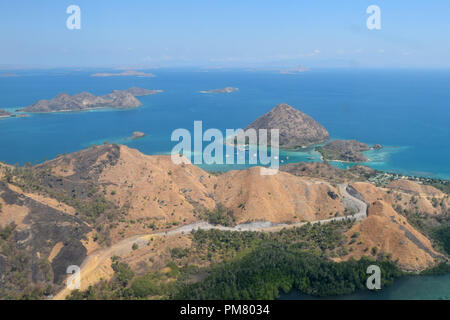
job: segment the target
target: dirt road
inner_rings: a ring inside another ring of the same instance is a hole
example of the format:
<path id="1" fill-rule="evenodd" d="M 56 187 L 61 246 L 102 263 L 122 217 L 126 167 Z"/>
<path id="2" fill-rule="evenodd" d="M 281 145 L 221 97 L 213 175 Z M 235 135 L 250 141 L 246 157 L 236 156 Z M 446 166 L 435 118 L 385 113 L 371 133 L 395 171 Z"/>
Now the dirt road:
<path id="1" fill-rule="evenodd" d="M 217 225 L 213 225 L 203 221 L 183 226 L 169 231 L 133 236 L 116 243 L 110 247 L 95 251 L 87 256 L 80 267 L 81 271 L 81 289 L 83 290 L 95 283 L 102 278 L 108 279 L 111 275 L 108 266 L 111 256 L 123 256 L 133 251 L 132 247 L 135 243 L 140 247 L 147 245 L 151 238 L 158 237 L 168 237 L 183 234 L 188 234 L 195 230 L 201 229 L 206 230 L 215 229 L 229 231 L 275 232 L 285 228 L 290 228 L 299 227 L 309 223 L 326 223 L 348 219 L 352 219 L 361 220 L 367 217 L 367 204 L 361 200 L 353 196 L 347 191 L 348 184 L 342 184 L 338 186 L 341 193 L 344 206 L 356 213 L 352 215 L 308 222 L 303 222 L 291 224 L 276 224 L 269 222 L 254 222 L 245 224 L 241 224 L 234 227 L 228 227 Z M 53 298 L 57 300 L 63 299 L 70 294 L 71 289 L 65 288 Z"/>

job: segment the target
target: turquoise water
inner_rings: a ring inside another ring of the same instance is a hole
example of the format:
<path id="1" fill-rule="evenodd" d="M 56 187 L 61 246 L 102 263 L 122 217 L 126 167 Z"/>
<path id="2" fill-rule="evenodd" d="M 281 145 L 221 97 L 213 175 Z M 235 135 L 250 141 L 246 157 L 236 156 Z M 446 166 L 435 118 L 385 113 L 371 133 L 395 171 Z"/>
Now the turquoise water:
<path id="1" fill-rule="evenodd" d="M 38 162 L 106 141 L 124 143 L 148 154 L 169 153 L 175 143 L 170 141 L 171 132 L 177 128 L 193 129 L 193 120 L 203 120 L 203 128 L 241 128 L 279 103 L 286 102 L 309 114 L 328 129 L 332 138 L 355 139 L 371 144 L 378 143 L 385 145 L 384 150 L 369 152 L 369 165 L 376 169 L 399 172 L 407 174 L 450 178 L 450 143 L 449 139 L 450 99 L 450 71 L 402 70 L 317 70 L 297 75 L 283 75 L 273 72 L 218 71 L 204 72 L 189 70 L 170 70 L 158 69 L 150 71 L 156 74 L 155 78 L 120 77 L 94 78 L 89 75 L 100 70 L 76 72 L 64 70 L 18 72 L 19 77 L 0 77 L 0 108 L 12 109 L 29 105 L 40 99 L 49 99 L 61 92 L 72 94 L 87 91 L 97 95 L 109 93 L 114 89 L 124 89 L 134 86 L 152 89 L 163 89 L 165 93 L 138 98 L 143 102 L 143 107 L 127 111 L 111 110 L 76 113 L 39 114 L 24 118 L 15 118 L 0 120 L 0 161 L 11 163 Z M 314 161 L 319 157 L 311 148 L 303 152 L 285 152 L 279 158 L 285 162 Z M 200 90 L 225 87 L 232 86 L 241 89 L 231 94 L 199 94 Z M 144 139 L 131 141 L 125 139 L 134 131 L 142 131 L 148 134 Z M 229 168 L 214 166 L 209 169 L 220 170 Z"/>
<path id="2" fill-rule="evenodd" d="M 417 299 L 440 300 L 450 300 L 450 274 L 440 276 L 410 276 L 402 278 L 396 280 L 392 286 L 385 288 L 383 288 L 379 291 L 363 291 L 349 295 L 343 296 L 329 297 L 325 299 L 350 300 L 413 300 Z M 289 292 L 291 293 L 281 295 L 280 300 L 317 300 L 318 298 L 301 294 L 295 291 Z"/>

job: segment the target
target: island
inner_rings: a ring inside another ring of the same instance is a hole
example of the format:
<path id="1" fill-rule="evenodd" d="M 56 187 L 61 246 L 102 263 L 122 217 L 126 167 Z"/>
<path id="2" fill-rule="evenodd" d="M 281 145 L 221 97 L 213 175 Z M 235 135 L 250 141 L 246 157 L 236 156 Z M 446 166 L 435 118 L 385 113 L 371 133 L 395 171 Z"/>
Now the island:
<path id="1" fill-rule="evenodd" d="M 132 140 L 142 138 L 146 136 L 146 134 L 142 132 L 138 131 L 135 131 L 128 139 Z"/>
<path id="2" fill-rule="evenodd" d="M 207 93 L 205 94 L 212 93 L 231 93 L 239 90 L 238 88 L 230 87 L 226 87 L 221 89 L 217 89 L 205 90 L 199 92 L 202 93 Z"/>
<path id="3" fill-rule="evenodd" d="M 378 150 L 383 148 L 384 147 L 380 144 L 376 144 L 372 146 L 373 149 Z"/>
<path id="4" fill-rule="evenodd" d="M 12 113 L 5 111 L 7 110 L 0 109 L 0 119 L 5 118 L 13 117 L 14 115 Z"/>
<path id="5" fill-rule="evenodd" d="M 292 74 L 303 73 L 309 71 L 309 69 L 305 67 L 301 66 L 297 66 L 297 67 L 286 69 L 280 71 L 280 74 Z"/>
<path id="6" fill-rule="evenodd" d="M 137 87 L 132 87 L 126 90 L 125 91 L 131 94 L 136 97 L 136 96 L 140 96 L 151 95 L 158 93 L 162 93 L 164 91 L 162 90 L 153 90 L 145 89 Z"/>
<path id="7" fill-rule="evenodd" d="M 365 162 L 370 160 L 362 154 L 362 151 L 366 151 L 371 149 L 367 144 L 354 140 L 334 140 L 323 146 L 316 147 L 316 151 L 320 152 L 324 160 L 336 161 L 355 162 Z"/>
<path id="8" fill-rule="evenodd" d="M 15 73 L 8 72 L 0 74 L 1 77 L 18 77 L 19 75 Z"/>
<path id="9" fill-rule="evenodd" d="M 154 74 L 131 70 L 127 70 L 119 73 L 95 73 L 90 76 L 95 77 L 118 77 L 116 76 L 123 77 L 129 76 L 146 77 L 154 77 Z"/>
<path id="10" fill-rule="evenodd" d="M 268 112 L 257 119 L 247 126 L 244 130 L 253 129 L 268 129 L 268 144 L 271 140 L 270 129 L 279 129 L 279 148 L 286 149 L 305 148 L 312 145 L 322 143 L 329 139 L 329 135 L 328 131 L 311 117 L 304 113 L 285 103 L 281 103 Z M 235 139 L 240 137 L 236 136 Z"/>
<path id="11" fill-rule="evenodd" d="M 71 111 L 83 111 L 102 108 L 111 108 L 124 109 L 140 107 L 142 104 L 135 96 L 140 96 L 151 95 L 162 92 L 162 90 L 151 90 L 134 87 L 124 90 L 115 90 L 111 93 L 103 96 L 96 96 L 88 92 L 84 92 L 71 96 L 66 93 L 61 93 L 51 100 L 41 100 L 30 106 L 18 110 L 18 112 L 37 113 L 66 112 Z"/>

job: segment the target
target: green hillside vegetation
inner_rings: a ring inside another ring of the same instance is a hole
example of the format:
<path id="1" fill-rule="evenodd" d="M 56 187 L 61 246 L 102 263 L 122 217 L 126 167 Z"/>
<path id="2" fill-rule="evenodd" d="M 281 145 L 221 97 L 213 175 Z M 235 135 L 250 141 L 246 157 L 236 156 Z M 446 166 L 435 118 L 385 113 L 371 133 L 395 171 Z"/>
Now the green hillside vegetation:
<path id="1" fill-rule="evenodd" d="M 343 221 L 322 225 L 318 224 L 283 230 L 279 232 L 270 233 L 254 232 L 234 232 L 215 230 L 198 230 L 192 234 L 192 246 L 186 249 L 176 248 L 169 249 L 171 260 L 166 261 L 169 272 L 150 271 L 143 275 L 133 275 L 131 269 L 124 263 L 113 260 L 115 275 L 110 282 L 103 281 L 83 292 L 74 291 L 68 299 L 152 299 L 156 298 L 175 299 L 273 299 L 278 297 L 280 293 L 296 289 L 304 293 L 319 296 L 346 294 L 365 288 L 367 266 L 376 263 L 382 270 L 382 286 L 392 285 L 393 279 L 403 274 L 391 260 L 377 261 L 367 258 L 356 261 L 352 260 L 340 263 L 333 262 L 330 257 L 346 253 L 341 251 L 345 243 L 342 234 L 352 226 L 353 221 Z M 209 266 L 201 268 L 189 263 L 193 258 L 210 262 Z"/>
<path id="2" fill-rule="evenodd" d="M 278 297 L 281 292 L 288 292 L 293 289 L 298 290 L 303 293 L 318 296 L 325 296 L 349 294 L 365 288 L 367 277 L 366 271 L 368 266 L 375 263 L 372 259 L 364 258 L 359 261 L 350 260 L 346 262 L 338 263 L 323 259 L 311 253 L 302 251 L 294 247 L 287 245 L 266 244 L 256 249 L 248 255 L 235 261 L 227 262 L 211 268 L 207 278 L 195 284 L 181 286 L 178 291 L 172 297 L 176 299 L 273 299 Z M 382 286 L 392 285 L 394 279 L 402 274 L 392 261 L 376 261 L 376 263 L 381 268 Z"/>

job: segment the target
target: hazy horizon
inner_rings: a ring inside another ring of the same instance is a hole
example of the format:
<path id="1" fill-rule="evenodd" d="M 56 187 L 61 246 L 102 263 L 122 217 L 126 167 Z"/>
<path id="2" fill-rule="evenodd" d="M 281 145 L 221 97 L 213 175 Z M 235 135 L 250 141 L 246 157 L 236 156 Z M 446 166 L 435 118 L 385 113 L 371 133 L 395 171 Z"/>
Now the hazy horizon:
<path id="1" fill-rule="evenodd" d="M 0 3 L 0 39 L 3 48 L 0 52 L 0 69 L 47 68 L 113 68 L 117 67 L 147 69 L 160 67 L 253 68 L 287 68 L 300 65 L 310 68 L 416 68 L 424 69 L 450 68 L 450 34 L 446 26 L 450 25 L 447 18 L 450 7 L 449 1 L 434 1 L 431 7 L 424 2 L 418 3 L 402 0 L 393 2 L 384 0 L 336 1 L 324 0 L 317 3 L 306 1 L 230 1 L 226 3 L 200 0 L 187 2 L 177 0 L 148 2 L 136 0 L 122 2 L 77 0 L 73 1 L 25 1 Z M 80 7 L 80 29 L 69 30 L 65 22 L 72 14 L 65 12 L 71 4 Z M 380 29 L 369 30 L 366 23 L 371 14 L 365 11 L 373 4 L 380 8 Z"/>

